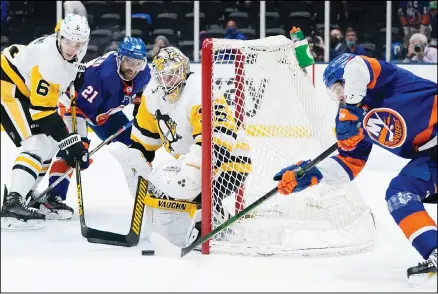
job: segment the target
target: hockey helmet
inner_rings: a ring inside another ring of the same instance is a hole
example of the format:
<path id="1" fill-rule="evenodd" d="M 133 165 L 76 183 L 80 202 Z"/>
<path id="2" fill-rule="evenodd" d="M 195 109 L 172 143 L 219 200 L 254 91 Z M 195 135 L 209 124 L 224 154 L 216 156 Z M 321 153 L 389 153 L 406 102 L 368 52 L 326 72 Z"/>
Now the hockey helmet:
<path id="1" fill-rule="evenodd" d="M 138 72 L 144 70 L 147 64 L 147 51 L 146 46 L 142 39 L 129 36 L 126 36 L 119 45 L 117 51 L 117 63 L 119 75 L 126 80 L 120 72 L 121 68 L 120 67 L 123 61 L 126 65 L 126 67 L 135 72 L 134 76 L 129 79 L 133 79 Z"/>

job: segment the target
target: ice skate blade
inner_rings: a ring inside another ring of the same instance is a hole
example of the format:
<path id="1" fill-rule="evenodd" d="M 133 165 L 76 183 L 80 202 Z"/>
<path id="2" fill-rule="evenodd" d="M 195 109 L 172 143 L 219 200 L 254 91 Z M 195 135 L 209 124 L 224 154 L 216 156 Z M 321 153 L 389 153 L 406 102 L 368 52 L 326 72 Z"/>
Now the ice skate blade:
<path id="1" fill-rule="evenodd" d="M 421 274 L 415 274 L 409 277 L 409 283 L 412 288 L 421 289 L 437 290 L 437 273 L 425 273 Z"/>
<path id="2" fill-rule="evenodd" d="M 7 232 L 10 231 L 22 231 L 39 230 L 44 228 L 45 226 L 45 221 L 43 220 L 29 220 L 25 222 L 17 219 L 16 218 L 6 217 L 2 217 L 1 220 L 1 231 Z"/>

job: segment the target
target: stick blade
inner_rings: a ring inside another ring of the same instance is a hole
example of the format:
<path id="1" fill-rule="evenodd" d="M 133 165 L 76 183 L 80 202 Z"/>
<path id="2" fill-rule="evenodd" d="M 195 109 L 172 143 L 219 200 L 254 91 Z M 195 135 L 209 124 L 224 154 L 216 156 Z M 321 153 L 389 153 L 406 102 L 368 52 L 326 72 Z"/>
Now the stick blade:
<path id="1" fill-rule="evenodd" d="M 190 246 L 186 247 L 181 249 L 180 258 L 184 257 L 185 256 L 192 251 L 190 247 Z"/>

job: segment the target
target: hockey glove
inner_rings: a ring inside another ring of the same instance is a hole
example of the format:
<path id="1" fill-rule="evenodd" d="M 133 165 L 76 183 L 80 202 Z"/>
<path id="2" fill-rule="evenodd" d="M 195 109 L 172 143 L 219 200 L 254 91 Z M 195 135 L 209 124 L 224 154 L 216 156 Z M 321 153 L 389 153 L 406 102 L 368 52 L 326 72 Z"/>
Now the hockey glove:
<path id="1" fill-rule="evenodd" d="M 278 186 L 278 191 L 280 194 L 287 195 L 291 193 L 299 192 L 311 186 L 317 185 L 321 180 L 324 177 L 317 167 L 314 167 L 306 173 L 300 177 L 297 176 L 297 172 L 311 162 L 308 160 L 306 161 L 300 161 L 297 163 L 283 169 L 275 175 L 273 179 L 276 181 L 279 181 Z"/>
<path id="2" fill-rule="evenodd" d="M 357 145 L 364 137 L 364 131 L 362 126 L 362 122 L 364 117 L 364 111 L 360 108 L 356 106 L 346 105 L 339 108 L 339 120 L 336 125 L 336 132 L 337 140 L 339 148 L 345 151 L 351 151 L 355 149 Z"/>
<path id="3" fill-rule="evenodd" d="M 88 149 L 89 148 L 84 145 L 89 143 L 89 140 L 86 138 L 81 139 L 79 135 L 75 133 L 72 133 L 66 138 L 60 141 L 58 145 L 61 151 L 63 157 L 67 164 L 72 167 L 75 167 L 78 160 L 81 170 L 85 169 L 89 167 L 90 161 Z"/>

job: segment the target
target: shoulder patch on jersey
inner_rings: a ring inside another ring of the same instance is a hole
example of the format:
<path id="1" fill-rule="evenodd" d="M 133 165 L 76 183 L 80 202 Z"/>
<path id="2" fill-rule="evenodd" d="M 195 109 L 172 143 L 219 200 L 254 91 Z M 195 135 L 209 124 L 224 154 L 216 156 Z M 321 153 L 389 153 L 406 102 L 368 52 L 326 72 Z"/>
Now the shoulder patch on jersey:
<path id="1" fill-rule="evenodd" d="M 383 146 L 388 148 L 393 149 L 400 147 L 405 142 L 407 135 L 407 129 L 405 121 L 401 114 L 394 110 L 389 108 L 377 108 L 369 111 L 364 118 L 363 122 L 366 130 L 370 138 Z"/>

